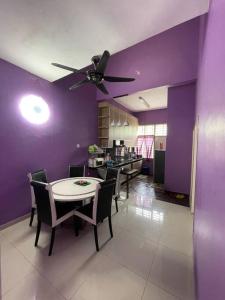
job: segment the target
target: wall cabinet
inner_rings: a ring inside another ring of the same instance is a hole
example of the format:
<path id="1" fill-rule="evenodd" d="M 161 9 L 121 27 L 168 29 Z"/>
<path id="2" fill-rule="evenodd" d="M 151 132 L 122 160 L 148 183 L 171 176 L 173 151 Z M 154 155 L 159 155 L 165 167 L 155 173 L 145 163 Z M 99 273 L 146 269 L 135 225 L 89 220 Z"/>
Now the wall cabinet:
<path id="1" fill-rule="evenodd" d="M 126 146 L 135 146 L 137 134 L 138 126 L 138 119 L 132 115 L 112 105 L 106 101 L 104 101 L 99 103 L 98 108 L 98 138 L 100 147 L 113 147 L 113 140 L 119 139 L 124 140 Z M 130 125 L 124 126 L 124 122 L 126 122 Z"/>

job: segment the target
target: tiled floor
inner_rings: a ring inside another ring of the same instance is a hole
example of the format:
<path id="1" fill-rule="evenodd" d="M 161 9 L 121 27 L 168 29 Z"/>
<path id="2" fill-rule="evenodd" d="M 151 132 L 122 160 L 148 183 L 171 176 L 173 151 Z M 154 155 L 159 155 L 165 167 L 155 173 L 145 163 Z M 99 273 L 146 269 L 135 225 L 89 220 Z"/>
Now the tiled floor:
<path id="1" fill-rule="evenodd" d="M 108 225 L 106 221 L 99 225 L 99 240 L 102 247 L 99 253 L 96 253 L 92 228 L 88 225 L 81 231 L 79 238 L 75 237 L 71 223 L 58 228 L 52 257 L 47 256 L 49 241 L 49 231 L 46 227 L 41 232 L 38 248 L 33 247 L 36 223 L 31 229 L 28 225 L 28 220 L 23 221 L 0 232 L 1 252 L 2 300 L 58 300 L 62 299 L 83 300 L 171 300 L 179 299 L 186 300 L 194 299 L 193 267 L 192 252 L 192 217 L 188 208 L 157 200 L 158 198 L 163 196 L 151 187 L 149 182 L 137 178 L 133 181 L 129 200 L 120 204 L 120 212 L 113 215 L 113 222 L 114 238 L 108 241 L 109 236 Z"/>

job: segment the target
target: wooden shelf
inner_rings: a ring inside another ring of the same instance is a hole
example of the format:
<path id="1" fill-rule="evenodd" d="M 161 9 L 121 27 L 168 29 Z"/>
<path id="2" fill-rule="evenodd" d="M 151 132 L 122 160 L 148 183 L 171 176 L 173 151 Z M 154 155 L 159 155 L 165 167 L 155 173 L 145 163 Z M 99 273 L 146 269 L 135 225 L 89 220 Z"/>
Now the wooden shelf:
<path id="1" fill-rule="evenodd" d="M 98 116 L 98 118 L 109 118 L 111 116 L 107 115 L 109 116 Z"/>
<path id="2" fill-rule="evenodd" d="M 113 140 L 119 139 L 126 140 L 126 146 L 134 146 L 136 139 L 138 126 L 138 122 L 137 118 L 130 114 L 112 105 L 108 101 L 103 101 L 98 104 L 98 140 L 100 147 L 112 147 L 113 143 Z M 112 127 L 110 125 L 113 120 L 116 124 L 119 120 L 123 124 L 126 119 L 130 126 Z"/>

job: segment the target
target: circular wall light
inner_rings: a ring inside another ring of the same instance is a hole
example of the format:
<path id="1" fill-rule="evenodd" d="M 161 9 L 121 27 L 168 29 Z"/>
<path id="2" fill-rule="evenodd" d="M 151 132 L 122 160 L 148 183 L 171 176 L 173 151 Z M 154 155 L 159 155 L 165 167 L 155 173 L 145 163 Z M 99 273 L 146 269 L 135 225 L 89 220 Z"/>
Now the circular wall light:
<path id="1" fill-rule="evenodd" d="M 19 107 L 22 115 L 25 119 L 31 123 L 36 124 L 42 124 L 48 121 L 50 114 L 49 108 L 47 103 L 43 100 L 43 98 L 33 95 L 29 95 L 22 98 Z"/>

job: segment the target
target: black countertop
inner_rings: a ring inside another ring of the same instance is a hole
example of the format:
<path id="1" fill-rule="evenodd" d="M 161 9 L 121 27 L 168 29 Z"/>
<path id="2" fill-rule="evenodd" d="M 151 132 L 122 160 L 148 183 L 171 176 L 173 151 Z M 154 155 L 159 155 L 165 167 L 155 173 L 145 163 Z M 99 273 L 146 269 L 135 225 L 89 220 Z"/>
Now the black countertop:
<path id="1" fill-rule="evenodd" d="M 143 160 L 143 158 L 129 159 L 118 158 L 113 160 L 112 161 L 112 165 L 108 166 L 109 167 L 113 167 L 117 168 L 131 164 L 139 161 Z M 94 169 L 107 167 L 106 163 L 104 165 L 95 167 L 90 167 L 88 168 Z"/>
<path id="2" fill-rule="evenodd" d="M 113 161 L 113 167 L 121 167 L 127 165 L 143 160 L 143 158 L 138 158 L 134 159 L 118 159 Z"/>

